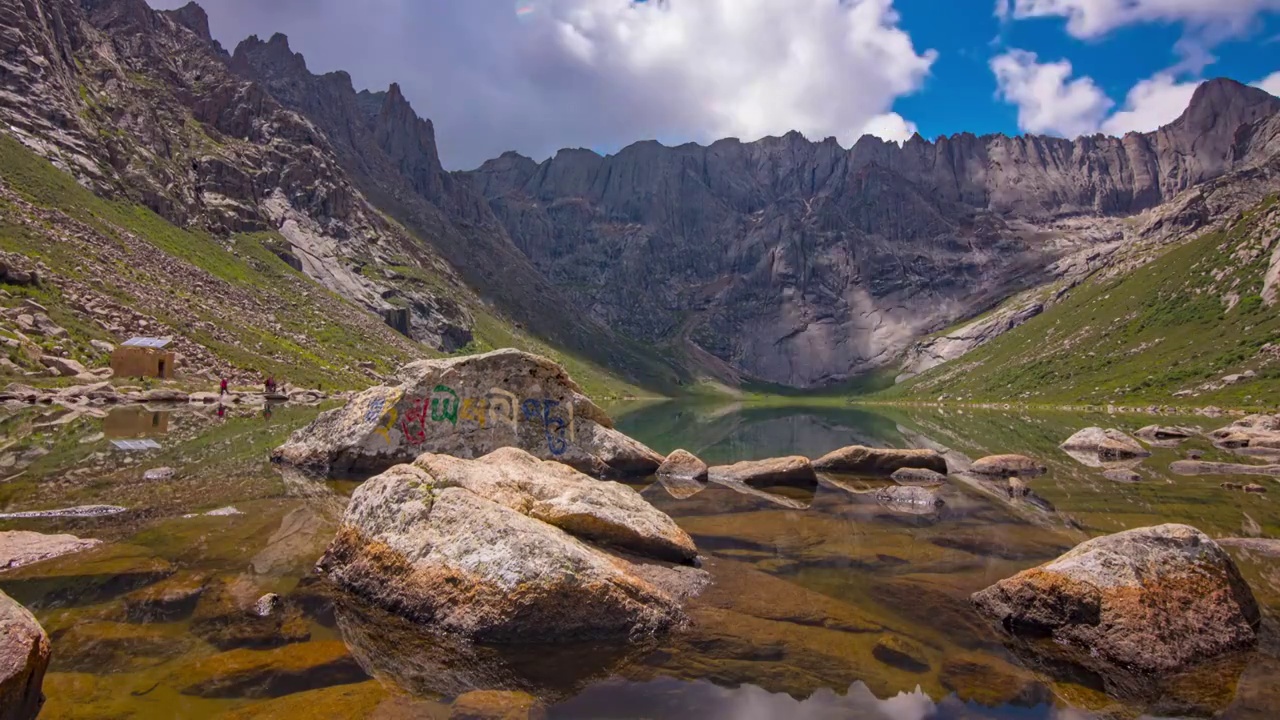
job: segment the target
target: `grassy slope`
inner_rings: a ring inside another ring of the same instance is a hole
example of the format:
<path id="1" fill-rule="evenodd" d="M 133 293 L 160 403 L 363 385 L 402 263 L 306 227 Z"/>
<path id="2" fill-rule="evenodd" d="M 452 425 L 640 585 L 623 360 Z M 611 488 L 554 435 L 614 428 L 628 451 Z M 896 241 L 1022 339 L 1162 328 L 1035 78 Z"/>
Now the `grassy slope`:
<path id="1" fill-rule="evenodd" d="M 212 312 L 220 299 L 189 296 L 190 317 L 167 317 L 156 308 L 139 307 L 174 328 L 192 327 L 189 337 L 238 367 L 270 372 L 298 384 L 332 387 L 361 387 L 369 383 L 355 368 L 360 361 L 374 360 L 383 373 L 411 359 L 440 355 L 404 338 L 288 266 L 267 248 L 282 241 L 272 233 L 240 235 L 223 242 L 205 233 L 180 229 L 143 207 L 98 198 L 55 167 L 8 137 L 0 134 L 0 176 L 9 187 L 37 206 L 57 210 L 124 245 L 129 234 L 142 238 L 178 261 L 187 263 L 245 292 L 255 301 L 271 309 L 286 332 L 278 333 L 246 323 L 228 324 L 227 313 Z M 155 282 L 134 268 L 95 263 L 96 258 L 82 258 L 58 241 L 58 228 L 49 227 L 37 232 L 17 221 L 18 207 L 0 200 L 0 248 L 42 260 L 58 275 L 90 284 L 125 304 L 139 302 L 130 287 L 136 283 Z M 645 394 L 641 389 L 622 381 L 596 365 L 559 352 L 513 328 L 483 309 L 475 306 L 477 342 L 466 351 L 477 352 L 502 347 L 516 347 L 551 357 L 564 364 L 575 379 L 593 396 L 610 397 Z M 71 333 L 73 355 L 93 366 L 104 361 L 87 349 L 89 339 L 117 341 L 62 300 L 56 288 L 33 289 L 5 287 L 15 298 L 30 297 L 49 308 L 51 318 Z M 232 333 L 234 342 L 221 341 L 198 329 L 199 321 L 211 322 Z M 182 295 L 188 292 L 176 282 L 170 291 Z"/>
<path id="2" fill-rule="evenodd" d="M 1256 406 L 1270 404 L 1280 388 L 1280 361 L 1259 349 L 1268 343 L 1280 343 L 1280 311 L 1263 303 L 1260 294 L 1271 251 L 1262 244 L 1268 232 L 1274 233 L 1272 198 L 1224 230 L 1173 248 L 1161 257 L 1123 276 L 1086 282 L 1050 310 L 956 361 L 939 367 L 876 396 L 896 400 L 933 399 L 944 393 L 963 400 L 1041 403 L 1170 403 L 1175 392 L 1192 391 L 1180 401 L 1196 405 Z M 1202 389 L 1203 385 L 1246 370 L 1256 371 L 1258 377 L 1233 385 Z M 1229 310 L 1224 298 L 1233 292 L 1240 301 Z"/>

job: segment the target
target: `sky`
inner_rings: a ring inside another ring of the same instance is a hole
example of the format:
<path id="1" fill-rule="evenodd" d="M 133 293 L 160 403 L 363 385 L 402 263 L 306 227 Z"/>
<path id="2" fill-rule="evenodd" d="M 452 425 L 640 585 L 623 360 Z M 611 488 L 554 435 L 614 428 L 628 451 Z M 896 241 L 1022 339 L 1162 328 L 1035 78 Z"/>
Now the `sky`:
<path id="1" fill-rule="evenodd" d="M 1224 75 L 1280 95 L 1280 0 L 360 0 L 202 0 L 215 37 L 231 50 L 246 36 L 285 33 L 313 72 L 349 71 L 358 89 L 379 90 L 396 81 L 419 114 L 434 121 L 442 161 L 448 169 L 470 169 L 511 149 L 541 161 L 564 147 L 585 147 L 607 154 L 639 140 L 655 139 L 669 145 L 734 137 L 747 141 L 797 130 L 814 141 L 833 136 L 847 148 L 865 133 L 901 143 L 916 131 L 928 139 L 955 133 L 1037 133 L 1068 137 L 1152 130 L 1177 118 L 1200 80 Z M 157 8 L 176 8 L 187 0 L 148 0 Z"/>

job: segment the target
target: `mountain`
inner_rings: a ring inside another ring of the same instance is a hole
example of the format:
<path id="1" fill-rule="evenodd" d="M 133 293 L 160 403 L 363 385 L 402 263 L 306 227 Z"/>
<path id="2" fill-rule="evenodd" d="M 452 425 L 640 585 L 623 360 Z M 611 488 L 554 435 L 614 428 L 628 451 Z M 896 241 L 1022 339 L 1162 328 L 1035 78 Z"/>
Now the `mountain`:
<path id="1" fill-rule="evenodd" d="M 658 387 L 673 387 L 677 373 L 576 310 L 547 284 L 513 246 L 483 200 L 462 189 L 439 167 L 431 124 L 417 117 L 394 86 L 388 93 L 355 93 L 344 73 L 314 78 L 281 36 L 266 44 L 249 41 L 233 57 L 211 38 L 206 13 L 195 3 L 174 11 L 153 11 L 144 0 L 0 0 L 0 129 L 102 197 L 147 208 L 173 225 L 227 248 L 252 235 L 283 262 L 422 345 L 423 354 L 515 344 L 578 364 L 588 374 L 604 376 L 603 365 Z M 294 93 L 285 81 L 266 82 L 267 71 L 299 81 Z M 261 73 L 252 70 L 254 58 L 265 62 Z"/>
<path id="2" fill-rule="evenodd" d="M 1152 133 L 1075 139 L 960 135 L 897 145 L 866 136 L 847 150 L 831 139 L 813 143 L 796 133 L 745 143 L 730 138 L 705 146 L 638 142 L 611 156 L 568 149 L 541 163 L 510 152 L 467 173 L 443 169 L 433 124 L 416 113 L 396 84 L 383 91 L 357 90 L 346 73 L 314 74 L 284 36 L 250 37 L 229 52 L 210 36 L 208 17 L 198 5 L 156 12 L 142 0 L 0 0 L 0 221 L 4 265 L 45 275 L 52 289 L 9 291 L 0 316 L 20 316 L 23 298 L 47 303 L 76 341 L 70 349 L 47 337 L 40 348 L 88 358 L 90 340 L 111 341 L 136 328 L 184 337 L 184 353 L 219 374 L 303 365 L 309 377 L 354 382 L 408 356 L 468 352 L 509 344 L 554 356 L 600 392 L 681 392 L 696 380 L 814 389 L 881 372 L 899 375 L 901 393 L 921 392 L 960 358 L 1024 331 L 1100 282 L 1126 277 L 1188 242 L 1221 230 L 1274 195 L 1280 144 L 1280 100 L 1226 79 L 1203 83 L 1180 119 Z M 102 324 L 87 310 L 115 298 L 142 313 Z M 11 365 L 33 373 L 33 349 L 23 355 L 5 335 Z"/>
<path id="3" fill-rule="evenodd" d="M 931 143 L 915 136 L 901 146 L 866 136 L 846 151 L 831 138 L 814 144 L 795 132 L 746 144 L 730 138 L 708 146 L 638 143 L 608 157 L 585 150 L 565 150 L 541 164 L 511 152 L 463 176 L 484 194 L 516 244 L 549 278 L 597 316 L 631 335 L 746 378 L 799 387 L 814 387 L 840 381 L 895 361 L 917 338 L 992 307 L 1015 292 L 1065 278 L 1073 283 L 1096 268 L 1099 260 L 1133 237 L 1123 218 L 1161 205 L 1206 181 L 1265 162 L 1280 150 L 1277 98 L 1226 79 L 1200 86 L 1186 112 L 1175 122 L 1153 133 L 1065 140 L 1053 138 L 957 135 Z"/>

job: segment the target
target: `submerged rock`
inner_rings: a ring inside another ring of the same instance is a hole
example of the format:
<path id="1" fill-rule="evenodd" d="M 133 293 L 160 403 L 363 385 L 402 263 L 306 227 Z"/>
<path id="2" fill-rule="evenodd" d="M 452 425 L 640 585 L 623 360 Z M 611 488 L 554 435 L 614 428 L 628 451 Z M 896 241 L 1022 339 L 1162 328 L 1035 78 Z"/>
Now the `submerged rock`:
<path id="1" fill-rule="evenodd" d="M 902 486 L 896 485 L 881 489 L 875 493 L 876 500 L 897 510 L 915 513 L 932 513 L 945 502 L 935 488 L 919 486 Z"/>
<path id="2" fill-rule="evenodd" d="M 1257 603 L 1230 556 L 1209 537 L 1187 525 L 1170 524 L 1132 530 L 1088 540 L 1050 563 L 1025 571 L 974 594 L 971 599 L 980 612 L 1016 636 L 1051 637 L 1054 641 L 1118 666 L 1151 673 L 1177 672 L 1201 661 L 1255 646 L 1260 617 Z"/>
<path id="3" fill-rule="evenodd" d="M 30 519 L 53 518 L 102 517 L 124 513 L 128 509 L 118 506 L 96 505 L 47 510 L 0 513 L 0 519 Z"/>
<path id="4" fill-rule="evenodd" d="M 233 650 L 208 657 L 190 661 L 175 670 L 169 681 L 181 694 L 209 698 L 273 698 L 311 688 L 356 683 L 366 680 L 368 676 L 351 656 L 345 644 L 340 641 L 321 641 L 292 644 L 272 650 Z"/>
<path id="5" fill-rule="evenodd" d="M 658 484 L 671 496 L 679 500 L 687 499 L 706 489 L 707 485 L 704 481 L 691 478 L 684 478 L 660 474 L 656 477 Z"/>
<path id="6" fill-rule="evenodd" d="M 1127 483 L 1140 482 L 1142 478 L 1140 474 L 1133 470 L 1122 468 L 1117 468 L 1104 471 L 1102 477 L 1115 482 L 1123 482 Z"/>
<path id="7" fill-rule="evenodd" d="M 1190 438 L 1196 436 L 1196 431 L 1190 428 L 1178 427 L 1169 427 L 1157 425 L 1150 425 L 1142 428 L 1134 433 L 1137 437 L 1144 439 L 1157 440 L 1181 440 Z"/>
<path id="8" fill-rule="evenodd" d="M 750 484 L 754 483 L 775 485 L 780 484 L 795 484 L 808 485 L 816 483 L 816 474 L 808 459 L 800 456 L 791 456 L 757 461 L 745 461 L 729 465 L 712 467 L 709 471 L 709 477 L 718 482 Z"/>
<path id="9" fill-rule="evenodd" d="M 947 476 L 935 471 L 923 468 L 899 468 L 892 473 L 890 477 L 896 482 L 903 485 L 937 485 L 945 482 Z"/>
<path id="10" fill-rule="evenodd" d="M 945 459 L 937 451 L 929 449 L 898 449 L 872 448 L 854 445 L 833 451 L 812 462 L 813 468 L 818 471 L 841 474 L 889 475 L 900 468 L 922 468 L 944 474 L 948 471 Z"/>
<path id="11" fill-rule="evenodd" d="M 681 479 L 706 480 L 708 475 L 708 466 L 700 459 L 694 455 L 682 449 L 678 449 L 669 454 L 657 471 L 657 475 Z"/>
<path id="12" fill-rule="evenodd" d="M 455 699 L 450 709 L 449 720 L 544 720 L 547 716 L 546 708 L 538 699 L 527 693 L 516 691 L 504 691 L 476 690 L 465 694 Z"/>
<path id="13" fill-rule="evenodd" d="M 896 634 L 886 634 L 879 639 L 872 651 L 872 655 L 878 660 L 890 666 L 910 672 L 919 673 L 925 672 L 930 669 L 930 665 L 924 654 L 924 650 L 915 642 Z"/>
<path id="14" fill-rule="evenodd" d="M 1176 474 L 1185 475 L 1258 475 L 1280 477 L 1280 465 L 1253 465 L 1229 463 L 1189 460 L 1181 460 L 1170 463 L 1170 470 Z"/>
<path id="15" fill-rule="evenodd" d="M 102 541 L 91 539 L 83 539 L 70 535 L 48 535 L 40 533 L 24 531 L 0 532 L 0 570 L 19 567 L 88 549 L 99 545 Z"/>
<path id="16" fill-rule="evenodd" d="M 972 463 L 968 472 L 980 475 L 1007 477 L 1012 476 L 1037 476 L 1045 473 L 1048 469 L 1041 463 L 1024 455 L 1012 454 L 1001 454 L 982 458 Z"/>
<path id="17" fill-rule="evenodd" d="M 681 600 L 701 589 L 706 575 L 691 568 L 672 567 L 654 560 L 689 562 L 697 555 L 692 540 L 667 517 L 623 484 L 596 481 L 556 462 L 542 462 L 518 448 L 504 448 L 476 461 L 426 454 L 414 465 L 399 465 L 365 483 L 354 493 L 336 537 L 317 566 L 341 586 L 388 609 L 448 633 L 487 642 L 550 642 L 653 634 L 685 623 Z M 605 551 L 605 545 L 628 556 Z"/>
<path id="18" fill-rule="evenodd" d="M 381 471 L 399 463 L 411 462 L 422 453 L 445 454 L 463 458 L 477 458 L 503 447 L 518 447 L 542 459 L 555 460 L 590 474 L 644 475 L 653 473 L 662 463 L 664 457 L 614 429 L 611 419 L 585 395 L 562 368 L 550 360 L 516 350 L 501 350 L 481 355 L 415 362 L 399 370 L 400 386 L 371 388 L 353 398 L 345 407 L 325 412 L 271 454 L 274 460 L 293 465 L 344 472 Z"/>
<path id="19" fill-rule="evenodd" d="M 1071 452 L 1096 454 L 1101 460 L 1120 460 L 1150 456 L 1151 453 L 1135 440 L 1119 430 L 1090 427 L 1079 431 L 1059 446 L 1064 450 Z"/>
<path id="20" fill-rule="evenodd" d="M 29 611 L 0 591 L 0 720 L 32 720 L 37 716 L 44 701 L 42 690 L 43 679 L 50 660 L 50 642 L 45 632 Z"/>

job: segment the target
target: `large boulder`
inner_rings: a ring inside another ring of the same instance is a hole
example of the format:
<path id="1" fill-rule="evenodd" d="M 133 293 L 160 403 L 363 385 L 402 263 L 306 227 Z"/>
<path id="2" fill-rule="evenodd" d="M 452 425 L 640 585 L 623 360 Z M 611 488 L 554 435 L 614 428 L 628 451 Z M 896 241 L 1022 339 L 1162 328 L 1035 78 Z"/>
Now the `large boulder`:
<path id="1" fill-rule="evenodd" d="M 668 455 L 657 471 L 657 475 L 673 478 L 705 481 L 708 476 L 708 467 L 706 463 L 691 453 L 682 449 L 677 449 Z"/>
<path id="2" fill-rule="evenodd" d="M 744 461 L 729 465 L 709 468 L 709 478 L 721 483 L 764 484 L 793 484 L 808 485 L 816 483 L 816 474 L 809 460 L 800 455 L 753 461 Z"/>
<path id="3" fill-rule="evenodd" d="M 42 684 L 50 659 L 50 642 L 45 632 L 28 610 L 0 591 L 0 720 L 32 720 L 37 716 L 43 703 Z"/>
<path id="4" fill-rule="evenodd" d="M 666 560 L 692 561 L 696 551 L 691 540 L 673 521 L 622 484 L 594 480 L 556 462 L 541 461 L 518 448 L 504 448 L 476 461 L 428 454 L 413 465 L 399 465 L 366 482 L 354 493 L 336 537 L 318 567 L 340 585 L 382 607 L 450 634 L 485 642 L 548 642 L 650 635 L 684 624 L 683 599 L 698 590 L 706 575 L 690 567 L 669 565 Z"/>
<path id="5" fill-rule="evenodd" d="M 971 596 L 979 611 L 1017 636 L 1051 637 L 1054 641 L 1114 665 L 1147 673 L 1178 672 L 1200 661 L 1255 646 L 1260 619 L 1258 604 L 1229 555 L 1207 535 L 1187 525 L 1168 524 L 1131 530 L 1086 541 L 1055 560 L 997 583 Z"/>
<path id="6" fill-rule="evenodd" d="M 849 474 L 887 476 L 902 468 L 917 468 L 928 469 L 945 475 L 948 471 L 945 459 L 937 451 L 930 449 L 898 449 L 872 448 L 854 445 L 833 451 L 812 462 L 814 469 L 820 472 Z"/>
<path id="7" fill-rule="evenodd" d="M 1250 415 L 1235 421 L 1229 426 L 1214 431 L 1209 435 L 1221 448 L 1280 448 L 1280 417 L 1268 415 Z"/>
<path id="8" fill-rule="evenodd" d="M 1120 460 L 1150 456 L 1151 453 L 1135 440 L 1119 430 L 1090 427 L 1076 433 L 1060 445 L 1063 450 L 1074 453 L 1096 454 L 1098 458 L 1105 460 Z"/>
<path id="9" fill-rule="evenodd" d="M 355 396 L 345 407 L 325 412 L 271 454 L 274 460 L 298 466 L 343 472 L 379 472 L 399 463 L 409 463 L 423 453 L 445 454 L 463 458 L 477 458 L 503 447 L 518 447 L 540 458 L 562 462 L 581 471 L 597 475 L 644 475 L 653 473 L 664 461 L 661 455 L 614 429 L 607 414 L 586 397 L 562 368 L 550 360 L 516 350 L 501 350 L 481 355 L 415 362 L 399 370 L 400 385 L 374 387 Z"/>

